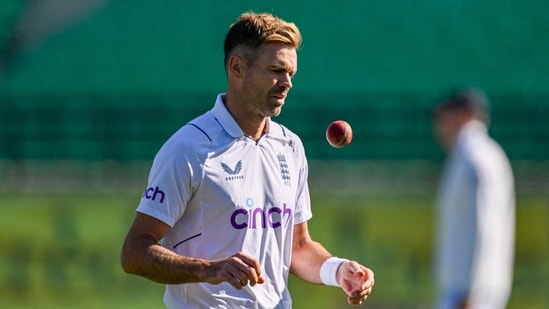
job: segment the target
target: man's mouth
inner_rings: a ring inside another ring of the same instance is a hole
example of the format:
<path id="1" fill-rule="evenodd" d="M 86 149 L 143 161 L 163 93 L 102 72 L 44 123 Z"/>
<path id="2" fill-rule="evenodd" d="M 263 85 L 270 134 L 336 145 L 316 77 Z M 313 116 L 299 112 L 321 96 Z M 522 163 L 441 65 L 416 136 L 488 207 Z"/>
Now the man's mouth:
<path id="1" fill-rule="evenodd" d="M 272 95 L 274 97 L 278 99 L 285 99 L 285 98 L 287 95 L 287 93 L 276 93 Z"/>

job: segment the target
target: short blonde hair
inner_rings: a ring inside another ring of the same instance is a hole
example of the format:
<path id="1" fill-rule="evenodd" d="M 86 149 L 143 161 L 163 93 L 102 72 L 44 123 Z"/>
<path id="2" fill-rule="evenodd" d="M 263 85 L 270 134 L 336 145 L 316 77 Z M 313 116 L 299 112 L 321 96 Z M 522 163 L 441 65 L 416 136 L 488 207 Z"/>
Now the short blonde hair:
<path id="1" fill-rule="evenodd" d="M 235 50 L 241 50 L 250 61 L 254 57 L 264 44 L 269 43 L 276 42 L 288 45 L 297 49 L 300 47 L 302 39 L 300 31 L 295 24 L 281 19 L 268 13 L 259 13 L 247 12 L 240 15 L 236 21 L 231 25 L 226 35 L 224 43 L 224 62 L 226 67 L 229 57 L 233 54 Z"/>

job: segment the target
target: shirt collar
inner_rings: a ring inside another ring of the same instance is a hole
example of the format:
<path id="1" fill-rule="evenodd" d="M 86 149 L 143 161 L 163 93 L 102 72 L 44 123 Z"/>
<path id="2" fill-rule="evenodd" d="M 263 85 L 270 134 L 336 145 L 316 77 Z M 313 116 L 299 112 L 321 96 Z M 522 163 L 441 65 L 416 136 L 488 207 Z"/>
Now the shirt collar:
<path id="1" fill-rule="evenodd" d="M 222 93 L 217 96 L 215 104 L 211 111 L 214 115 L 217 120 L 226 132 L 234 138 L 238 138 L 244 136 L 244 133 L 238 124 L 233 117 L 229 112 L 226 107 L 224 103 L 225 93 Z M 267 117 L 267 125 L 265 134 L 267 135 L 271 130 L 271 119 Z"/>
<path id="2" fill-rule="evenodd" d="M 468 136 L 474 135 L 480 133 L 486 134 L 487 132 L 487 127 L 484 123 L 480 121 L 475 119 L 476 120 L 472 120 L 465 124 L 459 132 L 457 137 L 456 142 L 457 145 L 461 145 L 466 140 Z"/>

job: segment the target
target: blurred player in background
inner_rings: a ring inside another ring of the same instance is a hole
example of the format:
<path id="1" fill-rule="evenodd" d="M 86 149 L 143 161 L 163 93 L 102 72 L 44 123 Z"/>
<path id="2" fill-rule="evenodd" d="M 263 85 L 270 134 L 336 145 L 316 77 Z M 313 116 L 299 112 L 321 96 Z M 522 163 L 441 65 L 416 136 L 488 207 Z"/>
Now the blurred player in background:
<path id="1" fill-rule="evenodd" d="M 301 140 L 291 131 L 270 119 L 279 114 L 292 85 L 292 78 L 297 70 L 297 50 L 301 43 L 301 34 L 295 25 L 268 14 L 243 13 L 230 28 L 224 41 L 225 63 L 228 86 L 226 93 L 219 94 L 212 109 L 185 125 L 170 138 L 157 153 L 150 172 L 148 186 L 141 199 L 136 216 L 123 245 L 121 259 L 124 270 L 167 285 L 164 300 L 168 308 L 291 308 L 292 303 L 288 288 L 288 277 L 290 272 L 309 282 L 342 287 L 350 304 L 359 305 L 369 296 L 375 283 L 372 271 L 356 262 L 334 257 L 319 243 L 310 238 L 307 222 L 312 216 L 307 179 L 308 166 Z"/>
<path id="2" fill-rule="evenodd" d="M 503 150 L 487 133 L 488 117 L 487 99 L 483 92 L 474 88 L 466 88 L 451 94 L 438 105 L 434 113 L 435 129 L 438 140 L 443 148 L 448 154 L 440 187 L 437 205 L 437 218 L 435 266 L 438 299 L 436 308 L 441 309 L 469 308 L 474 309 L 501 309 L 505 307 L 511 292 L 514 254 L 515 222 L 515 200 L 513 175 L 510 164 Z"/>

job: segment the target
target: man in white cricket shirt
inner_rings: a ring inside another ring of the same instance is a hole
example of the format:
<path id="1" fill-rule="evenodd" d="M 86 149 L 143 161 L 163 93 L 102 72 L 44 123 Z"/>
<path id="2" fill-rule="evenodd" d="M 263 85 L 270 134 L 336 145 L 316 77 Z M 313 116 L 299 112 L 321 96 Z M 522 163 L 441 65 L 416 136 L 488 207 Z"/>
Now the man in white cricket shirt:
<path id="1" fill-rule="evenodd" d="M 441 146 L 449 152 L 439 191 L 437 217 L 435 268 L 438 297 L 436 308 L 441 309 L 467 308 L 472 309 L 504 309 L 511 291 L 513 270 L 515 227 L 515 199 L 513 174 L 508 159 L 500 146 L 487 134 L 488 114 L 486 95 L 479 90 L 472 87 L 455 92 L 444 100 L 435 110 L 435 130 Z"/>
<path id="2" fill-rule="evenodd" d="M 287 287 L 290 272 L 309 282 L 342 287 L 351 305 L 361 305 L 371 292 L 374 284 L 373 272 L 355 261 L 334 257 L 319 243 L 310 238 L 307 222 L 312 216 L 307 180 L 308 166 L 301 140 L 292 131 L 270 119 L 279 114 L 292 84 L 292 78 L 297 70 L 297 50 L 301 42 L 301 34 L 295 25 L 268 14 L 243 13 L 229 29 L 224 44 L 226 73 L 228 81 L 227 91 L 218 95 L 212 109 L 183 126 L 161 148 L 154 159 L 147 186 L 138 206 L 136 216 L 123 244 L 121 262 L 124 270 L 167 285 L 163 302 L 170 308 L 292 308 L 292 301 Z"/>

